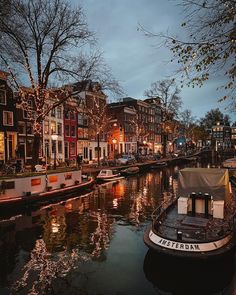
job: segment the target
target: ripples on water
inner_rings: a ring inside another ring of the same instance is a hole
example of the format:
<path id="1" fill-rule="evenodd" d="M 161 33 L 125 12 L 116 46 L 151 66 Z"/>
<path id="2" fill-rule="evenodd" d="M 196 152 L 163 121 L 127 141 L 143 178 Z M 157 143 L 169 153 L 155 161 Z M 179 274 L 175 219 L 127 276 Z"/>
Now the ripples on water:
<path id="1" fill-rule="evenodd" d="M 0 294 L 156 294 L 168 294 L 177 293 L 177 284 L 182 284 L 184 275 L 179 277 L 179 282 L 172 280 L 169 275 L 164 272 L 161 261 L 150 255 L 142 239 L 144 230 L 151 220 L 150 216 L 152 212 L 163 199 L 163 191 L 177 191 L 177 177 L 178 167 L 173 167 L 159 171 L 152 171 L 141 175 L 128 178 L 116 183 L 109 183 L 97 186 L 94 191 L 79 197 L 75 196 L 55 204 L 42 204 L 24 211 L 12 212 L 8 214 L 1 212 L 0 231 Z M 205 291 L 213 293 L 222 288 L 227 284 L 222 282 L 219 287 L 210 289 L 203 287 L 201 294 Z M 186 294 L 193 294 L 194 287 L 185 282 L 188 289 Z M 183 295 L 185 292 L 180 288 Z M 185 270 L 188 272 L 188 265 Z"/>

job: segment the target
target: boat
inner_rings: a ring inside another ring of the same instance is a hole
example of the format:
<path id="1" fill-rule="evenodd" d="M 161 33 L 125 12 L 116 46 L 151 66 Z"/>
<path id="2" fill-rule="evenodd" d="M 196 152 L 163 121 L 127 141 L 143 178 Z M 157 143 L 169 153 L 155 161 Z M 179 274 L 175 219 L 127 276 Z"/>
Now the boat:
<path id="1" fill-rule="evenodd" d="M 168 166 L 167 165 L 167 162 L 165 161 L 160 161 L 162 162 L 157 162 L 151 165 L 150 168 L 153 169 L 158 169 L 164 167 Z"/>
<path id="2" fill-rule="evenodd" d="M 226 159 L 222 164 L 222 165 L 224 168 L 228 168 L 231 169 L 231 168 L 235 169 L 236 167 L 236 157 L 234 158 Z"/>
<path id="3" fill-rule="evenodd" d="M 102 169 L 97 176 L 97 180 L 100 181 L 110 181 L 119 180 L 124 178 L 120 173 L 115 170 L 109 169 Z"/>
<path id="4" fill-rule="evenodd" d="M 127 176 L 136 174 L 140 172 L 140 170 L 138 166 L 131 166 L 133 167 L 129 167 L 125 169 L 121 170 L 121 174 Z"/>
<path id="5" fill-rule="evenodd" d="M 199 159 L 196 157 L 186 157 L 186 160 L 189 161 L 197 161 Z"/>
<path id="6" fill-rule="evenodd" d="M 30 204 L 39 201 L 48 201 L 52 199 L 61 197 L 65 197 L 73 193 L 77 193 L 87 189 L 91 188 L 95 182 L 94 178 L 90 177 L 86 180 L 82 180 L 81 171 L 73 170 L 74 171 L 55 172 L 47 174 L 44 173 L 31 176 L 24 176 L 1 178 L 0 181 L 0 207 L 12 206 L 17 205 Z"/>
<path id="7" fill-rule="evenodd" d="M 178 194 L 168 194 L 163 203 L 155 209 L 152 215 L 152 223 L 147 229 L 144 234 L 144 241 L 151 251 L 174 258 L 176 257 L 195 260 L 217 259 L 229 255 L 233 255 L 236 243 L 235 226 L 235 210 L 236 206 L 229 179 L 229 174 L 227 169 L 210 168 L 186 168 L 179 171 L 178 184 Z"/>

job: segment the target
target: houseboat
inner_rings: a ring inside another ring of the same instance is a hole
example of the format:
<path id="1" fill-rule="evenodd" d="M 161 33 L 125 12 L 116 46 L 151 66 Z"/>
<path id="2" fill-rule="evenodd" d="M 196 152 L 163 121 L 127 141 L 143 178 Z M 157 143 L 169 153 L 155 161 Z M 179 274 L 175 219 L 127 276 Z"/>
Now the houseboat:
<path id="1" fill-rule="evenodd" d="M 109 181 L 118 180 L 123 178 L 125 177 L 122 177 L 120 173 L 115 170 L 109 169 L 102 169 L 97 176 L 97 180 L 100 181 Z"/>
<path id="2" fill-rule="evenodd" d="M 36 201 L 43 200 L 50 200 L 54 198 L 66 196 L 72 193 L 77 193 L 81 191 L 91 187 L 94 183 L 94 179 L 90 178 L 83 180 L 81 176 L 81 170 L 74 170 L 70 171 L 65 171 L 48 173 L 45 170 L 44 173 L 33 173 L 33 175 L 17 175 L 14 177 L 4 177 L 0 178 L 0 207 L 9 205 L 28 204 Z"/>
<path id="3" fill-rule="evenodd" d="M 227 254 L 232 254 L 235 247 L 235 213 L 236 203 L 232 192 L 227 169 L 207 168 L 186 168 L 179 171 L 178 184 L 178 196 L 171 195 L 152 213 L 152 223 L 146 231 L 144 235 L 144 241 L 151 250 L 165 255 L 186 258 L 198 259 L 217 258 L 222 257 Z"/>

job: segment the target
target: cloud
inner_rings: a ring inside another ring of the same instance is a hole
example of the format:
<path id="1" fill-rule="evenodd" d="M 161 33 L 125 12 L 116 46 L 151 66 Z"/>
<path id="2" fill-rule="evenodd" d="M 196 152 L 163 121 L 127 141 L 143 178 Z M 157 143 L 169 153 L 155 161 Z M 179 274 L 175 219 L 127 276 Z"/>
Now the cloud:
<path id="1" fill-rule="evenodd" d="M 146 37 L 143 33 L 137 30 L 138 23 L 141 23 L 144 27 L 153 32 L 165 32 L 168 30 L 173 33 L 179 34 L 183 37 L 183 32 L 180 25 L 183 19 L 183 15 L 180 6 L 176 5 L 178 1 L 154 0 L 82 0 L 81 3 L 85 11 L 90 28 L 96 32 L 99 40 L 99 46 L 104 52 L 105 59 L 111 68 L 114 75 L 121 83 L 127 95 L 138 98 L 143 98 L 144 91 L 149 88 L 152 82 L 165 79 L 175 72 L 175 65 L 168 62 L 170 59 L 170 53 L 165 47 L 157 48 L 155 39 Z M 201 117 L 205 113 L 212 108 L 220 107 L 224 111 L 225 104 L 218 104 L 217 99 L 221 96 L 215 89 L 221 84 L 216 79 L 204 85 L 204 88 L 191 88 L 185 87 L 181 90 L 184 103 L 184 108 L 190 108 L 197 117 Z M 76 0 L 72 1 L 77 4 Z"/>

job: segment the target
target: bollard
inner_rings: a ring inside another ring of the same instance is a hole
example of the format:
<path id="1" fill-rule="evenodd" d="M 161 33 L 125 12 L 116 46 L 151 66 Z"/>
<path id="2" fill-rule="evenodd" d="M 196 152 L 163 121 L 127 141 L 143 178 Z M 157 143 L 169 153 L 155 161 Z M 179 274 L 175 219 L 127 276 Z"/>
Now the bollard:
<path id="1" fill-rule="evenodd" d="M 183 235 L 182 231 L 178 230 L 177 231 L 177 240 L 183 241 L 182 240 L 182 233 Z"/>
<path id="2" fill-rule="evenodd" d="M 191 196 L 192 202 L 192 216 L 195 216 L 196 208 L 196 193 L 194 192 L 192 192 L 190 198 Z"/>
<path id="3" fill-rule="evenodd" d="M 207 193 L 204 194 L 205 206 L 205 218 L 208 218 L 209 216 L 208 203 L 209 203 L 210 195 Z"/>

